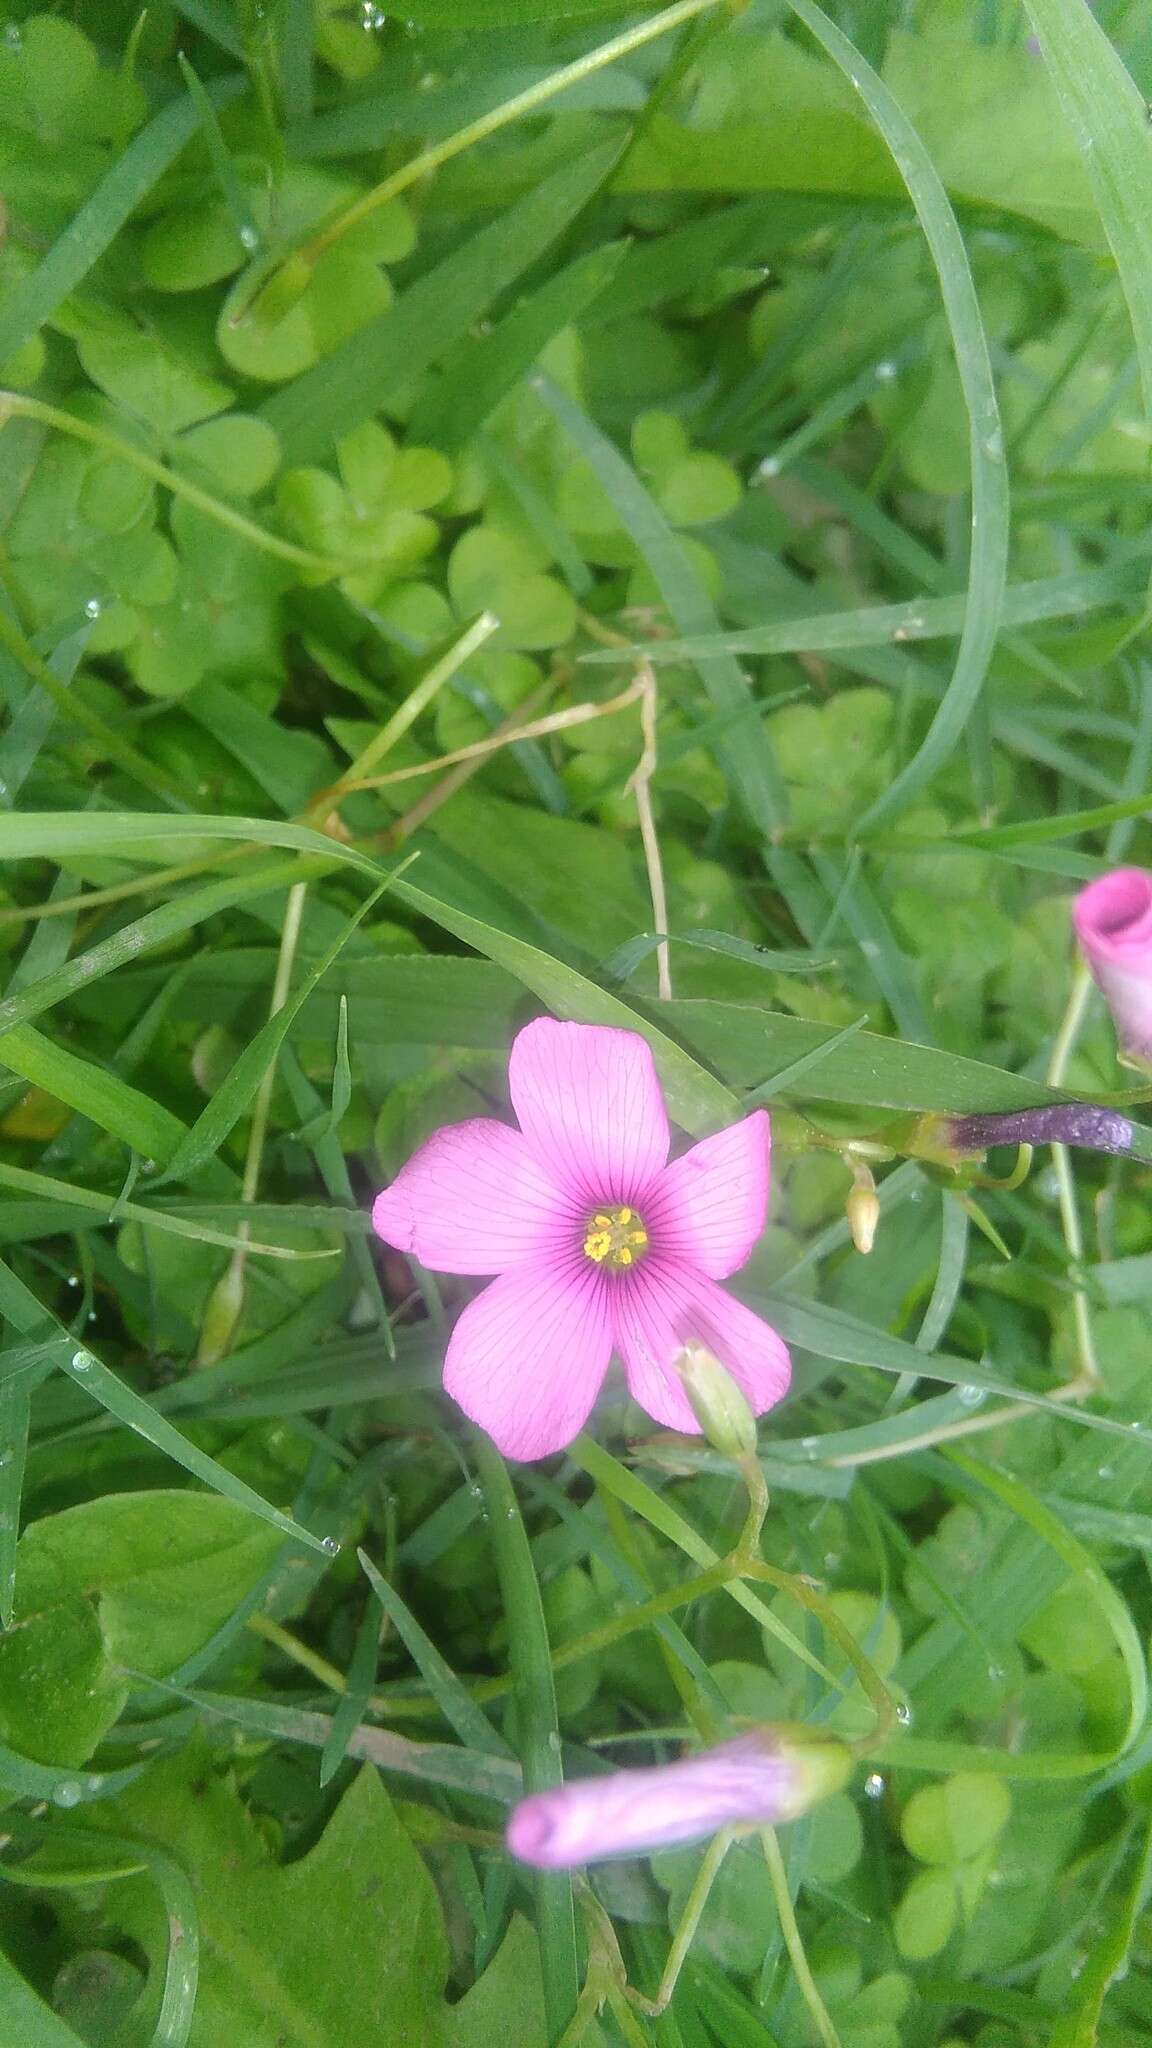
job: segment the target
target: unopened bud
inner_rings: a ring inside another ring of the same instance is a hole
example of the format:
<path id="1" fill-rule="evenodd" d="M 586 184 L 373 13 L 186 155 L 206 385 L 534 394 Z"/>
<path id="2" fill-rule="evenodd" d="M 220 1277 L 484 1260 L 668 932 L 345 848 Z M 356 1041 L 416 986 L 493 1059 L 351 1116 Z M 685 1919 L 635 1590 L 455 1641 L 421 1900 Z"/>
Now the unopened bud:
<path id="1" fill-rule="evenodd" d="M 725 1827 L 748 1828 L 791 1821 L 845 1786 L 852 1769 L 852 1754 L 844 1743 L 810 1726 L 780 1723 L 754 1728 L 719 1746 L 668 1764 L 615 1772 L 571 1783 L 525 1799 L 512 1812 L 507 1831 L 507 1845 L 516 1858 L 540 1868 L 566 1868 L 616 1855 L 639 1854 L 705 1837 Z"/>
<path id="2" fill-rule="evenodd" d="M 855 1169 L 855 1183 L 847 1198 L 846 1212 L 853 1243 L 858 1253 L 867 1254 L 872 1251 L 880 1215 L 880 1206 L 873 1177 L 866 1167 L 858 1164 Z"/>
<path id="3" fill-rule="evenodd" d="M 720 1361 L 701 1344 L 691 1341 L 683 1346 L 674 1361 L 703 1434 L 714 1449 L 730 1459 L 737 1460 L 757 1454 L 757 1434 L 755 1416 L 744 1394 Z"/>
<path id="4" fill-rule="evenodd" d="M 197 1366 L 206 1367 L 217 1363 L 228 1351 L 244 1306 L 245 1284 L 243 1268 L 233 1259 L 210 1295 L 204 1314 L 197 1356 Z"/>

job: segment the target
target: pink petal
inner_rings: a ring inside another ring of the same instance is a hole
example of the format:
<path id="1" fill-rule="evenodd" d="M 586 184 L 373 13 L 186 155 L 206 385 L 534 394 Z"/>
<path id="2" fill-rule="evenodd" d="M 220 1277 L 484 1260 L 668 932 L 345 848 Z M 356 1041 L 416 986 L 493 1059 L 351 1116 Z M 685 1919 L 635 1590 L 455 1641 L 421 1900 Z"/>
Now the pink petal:
<path id="1" fill-rule="evenodd" d="M 489 1434 L 505 1457 L 521 1460 L 540 1458 L 564 1449 L 580 1431 L 597 1396 L 611 1356 L 612 1332 L 607 1285 L 600 1271 L 587 1262 L 568 1257 L 533 1269 L 510 1271 L 495 1280 L 459 1315 L 445 1357 L 444 1387 L 465 1412 Z"/>
<path id="2" fill-rule="evenodd" d="M 509 1070 L 510 1094 L 521 1128 L 538 1157 L 582 1199 L 592 1203 L 630 1203 L 640 1196 L 667 1159 L 670 1130 L 650 1048 L 638 1034 L 609 1027 L 588 1026 L 542 1017 L 521 1030 L 512 1047 Z"/>
<path id="3" fill-rule="evenodd" d="M 655 1421 L 684 1432 L 699 1434 L 700 1428 L 673 1363 L 677 1352 L 689 1338 L 702 1343 L 729 1371 L 758 1415 L 773 1407 L 788 1389 L 791 1369 L 788 1349 L 768 1324 L 707 1277 L 652 1259 L 626 1276 L 613 1295 L 616 1344 L 622 1356 L 631 1395 Z"/>
<path id="4" fill-rule="evenodd" d="M 1123 1048 L 1144 1059 L 1152 1059 L 1152 875 L 1137 868 L 1122 868 L 1106 874 L 1079 893 L 1073 907 L 1073 922 L 1084 957 L 1108 1004 Z"/>
<path id="5" fill-rule="evenodd" d="M 681 1260 L 716 1279 L 727 1277 L 744 1263 L 764 1229 L 769 1191 L 770 1123 L 767 1111 L 758 1110 L 741 1121 L 698 1143 L 667 1167 L 648 1197 L 643 1218 L 662 1255 Z"/>
<path id="6" fill-rule="evenodd" d="M 477 1119 L 438 1130 L 413 1156 L 374 1204 L 373 1225 L 380 1237 L 433 1270 L 472 1275 L 498 1273 L 550 1252 L 575 1234 L 581 1217 L 529 1148 L 521 1134 L 494 1120 Z"/>

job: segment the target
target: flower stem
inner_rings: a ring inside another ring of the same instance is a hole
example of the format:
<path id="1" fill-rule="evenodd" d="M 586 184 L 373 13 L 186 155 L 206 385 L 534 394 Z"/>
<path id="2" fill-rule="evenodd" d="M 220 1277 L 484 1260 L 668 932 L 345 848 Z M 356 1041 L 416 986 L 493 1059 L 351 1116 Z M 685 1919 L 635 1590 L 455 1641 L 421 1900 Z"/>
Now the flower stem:
<path id="1" fill-rule="evenodd" d="M 633 1990 L 629 1994 L 634 2004 L 648 2016 L 657 2017 L 666 2009 L 671 2000 L 682 1968 L 717 1876 L 737 1831 L 727 1827 L 716 1835 L 709 1844 L 681 1915 L 655 1998 L 650 2000 Z"/>
<path id="2" fill-rule="evenodd" d="M 802 1995 L 825 2048 L 841 2048 L 839 2037 L 818 1990 L 809 1965 L 796 1917 L 784 1863 L 775 1830 L 769 1827 L 760 1832 L 779 1916 L 782 1936 Z"/>
<path id="3" fill-rule="evenodd" d="M 559 1733 L 551 1651 L 536 1570 L 517 1499 L 506 1466 L 487 1438 L 476 1434 L 476 1461 L 487 1509 L 489 1531 L 508 1632 L 516 1745 L 528 1794 L 552 1789 L 562 1782 Z M 535 1890 L 548 2041 L 559 2042 L 578 2002 L 579 1980 L 572 1885 L 567 1872 L 535 1872 Z"/>
<path id="4" fill-rule="evenodd" d="M 1083 1020 L 1093 984 L 1086 965 L 1078 963 L 1066 1010 L 1053 1045 L 1046 1079 L 1050 1085 L 1060 1087 Z M 1051 1147 L 1053 1167 L 1057 1183 L 1061 1223 L 1070 1263 L 1074 1269 L 1081 1267 L 1084 1255 L 1084 1242 L 1069 1151 L 1066 1145 L 1056 1144 Z M 1082 1282 L 1074 1280 L 1073 1311 L 1079 1367 L 1076 1384 L 1077 1392 L 1085 1395 L 1099 1389 L 1102 1383 L 1087 1292 Z"/>

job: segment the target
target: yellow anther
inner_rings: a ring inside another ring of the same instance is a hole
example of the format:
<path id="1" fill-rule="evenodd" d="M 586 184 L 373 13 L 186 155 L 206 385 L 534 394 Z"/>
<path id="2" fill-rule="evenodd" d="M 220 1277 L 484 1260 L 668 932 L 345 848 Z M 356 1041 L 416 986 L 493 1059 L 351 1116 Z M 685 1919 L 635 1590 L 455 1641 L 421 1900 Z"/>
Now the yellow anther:
<path id="1" fill-rule="evenodd" d="M 589 1219 L 583 1243 L 584 1254 L 594 1262 L 614 1270 L 624 1270 L 634 1265 L 649 1249 L 648 1234 L 637 1212 L 632 1207 L 620 1206 L 596 1210 Z"/>

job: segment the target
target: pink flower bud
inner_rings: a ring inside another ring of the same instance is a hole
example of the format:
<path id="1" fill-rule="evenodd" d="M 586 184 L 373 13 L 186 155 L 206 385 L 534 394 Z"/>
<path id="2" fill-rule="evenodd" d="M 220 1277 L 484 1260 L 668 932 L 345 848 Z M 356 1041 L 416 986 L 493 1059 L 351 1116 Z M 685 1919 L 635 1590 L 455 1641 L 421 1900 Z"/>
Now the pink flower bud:
<path id="1" fill-rule="evenodd" d="M 1152 1063 L 1152 874 L 1138 868 L 1121 868 L 1106 874 L 1080 892 L 1073 907 L 1073 923 L 1086 963 L 1108 1002 L 1123 1052 L 1137 1060 Z"/>
<path id="2" fill-rule="evenodd" d="M 571 1783 L 520 1801 L 509 1818 L 506 1839 L 512 1855 L 539 1868 L 565 1868 L 620 1854 L 638 1854 L 708 1836 L 728 1826 L 773 1824 L 793 1819 L 845 1784 L 851 1769 L 851 1755 L 843 1744 L 808 1728 L 776 1726 L 751 1731 L 713 1749 L 665 1765 L 620 1771 Z"/>

